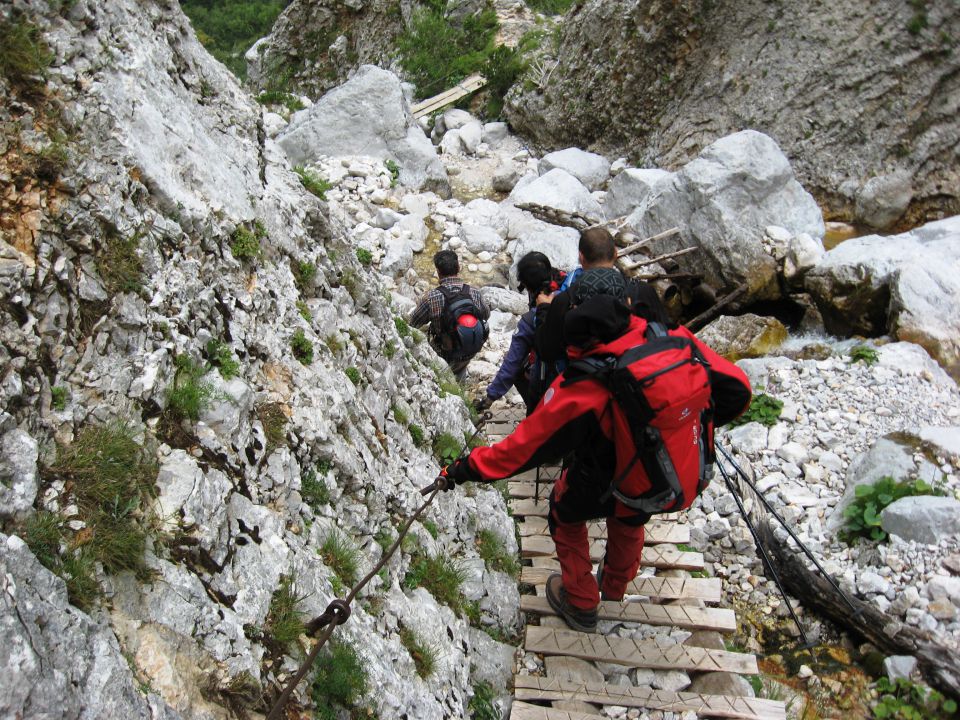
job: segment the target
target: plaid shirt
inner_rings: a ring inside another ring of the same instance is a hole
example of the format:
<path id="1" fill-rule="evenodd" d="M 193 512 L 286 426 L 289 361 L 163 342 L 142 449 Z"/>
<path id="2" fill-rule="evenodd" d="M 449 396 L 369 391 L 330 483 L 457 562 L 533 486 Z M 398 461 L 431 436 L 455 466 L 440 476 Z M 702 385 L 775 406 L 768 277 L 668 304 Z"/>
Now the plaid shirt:
<path id="1" fill-rule="evenodd" d="M 429 322 L 431 326 L 431 332 L 435 333 L 445 305 L 445 298 L 439 288 L 434 288 L 425 295 L 411 314 L 409 324 L 415 327 L 421 327 Z M 477 318 L 485 321 L 489 316 L 489 310 L 486 306 L 479 291 L 472 286 L 468 286 L 470 296 L 477 310 Z M 452 290 L 459 291 L 465 283 L 457 275 L 440 279 L 440 286 Z"/>

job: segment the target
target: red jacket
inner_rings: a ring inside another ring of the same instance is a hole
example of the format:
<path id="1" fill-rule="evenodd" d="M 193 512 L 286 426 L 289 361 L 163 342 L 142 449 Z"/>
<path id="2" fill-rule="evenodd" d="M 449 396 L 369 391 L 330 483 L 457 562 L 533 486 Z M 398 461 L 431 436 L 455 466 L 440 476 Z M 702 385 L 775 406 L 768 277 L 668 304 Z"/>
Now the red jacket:
<path id="1" fill-rule="evenodd" d="M 468 457 L 468 466 L 475 479 L 489 481 L 509 477 L 542 464 L 568 458 L 568 483 L 593 482 L 601 493 L 614 477 L 619 475 L 635 455 L 636 450 L 623 413 L 602 381 L 593 379 L 562 386 L 564 377 L 560 376 L 551 385 L 532 414 L 519 423 L 513 433 L 494 445 L 475 449 Z M 744 372 L 707 347 L 685 328 L 681 327 L 668 334 L 692 338 L 710 366 L 711 394 L 714 402 L 715 424 L 719 426 L 735 418 L 748 407 L 751 396 L 750 384 Z M 620 355 L 628 349 L 644 342 L 645 320 L 632 315 L 627 332 L 609 343 L 598 345 L 581 355 Z M 628 496 L 638 495 L 649 488 L 638 484 L 648 484 L 637 466 L 621 483 L 621 490 Z M 617 515 L 629 515 L 633 512 L 618 504 Z"/>

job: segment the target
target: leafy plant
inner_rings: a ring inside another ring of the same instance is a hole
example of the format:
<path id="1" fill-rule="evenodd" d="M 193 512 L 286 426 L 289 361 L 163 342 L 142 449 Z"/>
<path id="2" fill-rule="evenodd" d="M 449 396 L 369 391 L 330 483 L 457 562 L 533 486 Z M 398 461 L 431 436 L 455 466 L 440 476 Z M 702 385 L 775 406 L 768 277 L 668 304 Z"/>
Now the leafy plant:
<path id="1" fill-rule="evenodd" d="M 870 346 L 861 344 L 851 348 L 849 352 L 850 362 L 854 362 L 863 361 L 866 365 L 870 366 L 878 362 L 878 354 L 876 349 Z"/>
<path id="2" fill-rule="evenodd" d="M 367 249 L 358 247 L 356 250 L 356 255 L 358 260 L 362 265 L 367 266 L 371 264 L 373 256 L 371 252 Z"/>
<path id="3" fill-rule="evenodd" d="M 432 447 L 434 455 L 442 466 L 452 464 L 459 457 L 462 447 L 462 442 L 456 437 L 448 433 L 443 433 L 434 438 Z"/>
<path id="4" fill-rule="evenodd" d="M 408 628 L 404 627 L 400 632 L 401 644 L 406 648 L 414 662 L 419 677 L 425 679 L 432 675 L 436 667 L 437 657 L 437 649 L 424 642 L 418 635 Z"/>
<path id="5" fill-rule="evenodd" d="M 296 359 L 306 366 L 313 362 L 314 351 L 312 343 L 306 336 L 302 329 L 297 329 L 294 333 L 291 339 L 291 349 Z"/>
<path id="6" fill-rule="evenodd" d="M 396 422 L 403 425 L 407 424 L 408 418 L 407 414 L 398 405 L 394 404 L 392 407 L 392 411 Z"/>
<path id="7" fill-rule="evenodd" d="M 213 386 L 202 379 L 208 369 L 203 365 L 194 361 L 189 355 L 182 354 L 175 357 L 174 364 L 176 370 L 173 383 L 168 393 L 167 402 L 167 409 L 176 417 L 197 421 L 213 396 L 214 392 Z"/>
<path id="8" fill-rule="evenodd" d="M 353 708 L 368 690 L 368 677 L 363 663 L 352 646 L 344 642 L 333 640 L 329 646 L 329 651 L 322 653 L 316 660 L 317 669 L 311 684 L 311 696 L 315 704 L 318 720 L 335 720 L 339 717 L 334 706 Z"/>
<path id="9" fill-rule="evenodd" d="M 298 175 L 304 188 L 322 200 L 326 200 L 325 193 L 329 190 L 333 188 L 333 185 L 313 172 L 306 168 L 298 165 L 293 168 L 295 173 Z"/>
<path id="10" fill-rule="evenodd" d="M 515 577 L 519 574 L 519 562 L 513 554 L 507 552 L 503 542 L 494 532 L 488 529 L 478 531 L 476 541 L 479 554 L 488 567 Z"/>
<path id="11" fill-rule="evenodd" d="M 59 412 L 65 409 L 70 396 L 69 389 L 64 386 L 56 386 L 51 389 L 51 404 L 54 409 Z"/>
<path id="12" fill-rule="evenodd" d="M 769 427 L 775 425 L 778 420 L 783 407 L 783 402 L 763 393 L 759 393 L 753 397 L 750 405 L 746 411 L 739 417 L 730 423 L 731 426 L 737 426 L 745 424 L 749 422 L 758 422 Z"/>
<path id="13" fill-rule="evenodd" d="M 280 579 L 279 586 L 272 595 L 268 613 L 265 623 L 265 630 L 280 646 L 285 647 L 296 640 L 305 630 L 303 619 L 303 613 L 298 609 L 301 602 L 306 596 L 297 594 L 292 577 L 284 575 Z"/>
<path id="14" fill-rule="evenodd" d="M 278 90 L 264 90 L 256 98 L 257 102 L 262 105 L 281 105 L 287 108 L 288 111 L 295 112 L 304 109 L 304 105 L 300 98 L 292 94 Z"/>
<path id="15" fill-rule="evenodd" d="M 312 315 L 308 306 L 304 301 L 298 300 L 295 304 L 301 317 L 307 322 L 312 322 Z"/>
<path id="16" fill-rule="evenodd" d="M 397 331 L 401 338 L 406 337 L 410 335 L 410 328 L 407 322 L 402 318 L 397 315 L 394 319 L 395 326 Z"/>
<path id="17" fill-rule="evenodd" d="M 312 508 L 315 513 L 323 506 L 328 505 L 330 501 L 330 496 L 329 489 L 323 479 L 319 477 L 316 471 L 311 469 L 304 473 L 301 479 L 301 496 L 306 503 Z"/>
<path id="18" fill-rule="evenodd" d="M 439 530 L 436 524 L 432 521 L 428 519 L 424 519 L 420 522 L 433 539 L 437 539 L 439 534 Z"/>
<path id="19" fill-rule="evenodd" d="M 492 50 L 487 57 L 481 71 L 487 82 L 488 99 L 485 111 L 487 118 L 494 119 L 500 117 L 503 107 L 503 100 L 509 90 L 526 67 L 523 57 L 523 52 L 521 47 L 512 48 L 505 45 L 501 45 Z"/>
<path id="20" fill-rule="evenodd" d="M 54 182 L 60 175 L 68 163 L 69 157 L 66 147 L 61 137 L 57 137 L 49 144 L 44 147 L 35 154 L 33 162 L 35 175 L 40 179 L 49 182 Z"/>
<path id="21" fill-rule="evenodd" d="M 360 562 L 359 552 L 346 535 L 334 528 L 329 531 L 325 536 L 318 552 L 326 565 L 331 568 L 346 585 L 352 586 L 357 582 Z"/>
<path id="22" fill-rule="evenodd" d="M 391 176 L 391 187 L 395 187 L 399 179 L 400 171 L 399 165 L 393 159 L 385 159 L 384 164 Z"/>
<path id="23" fill-rule="evenodd" d="M 415 556 L 402 583 L 403 588 L 410 590 L 420 587 L 427 589 L 437 601 L 447 605 L 457 612 L 465 612 L 465 603 L 461 591 L 461 587 L 466 578 L 466 572 L 464 568 L 444 554 L 440 554 L 432 558 L 425 555 Z"/>
<path id="24" fill-rule="evenodd" d="M 387 340 L 383 347 L 384 354 L 387 359 L 392 359 L 395 355 L 398 348 L 396 344 L 393 340 Z"/>
<path id="25" fill-rule="evenodd" d="M 958 713 L 958 705 L 956 701 L 945 697 L 938 691 L 905 679 L 898 679 L 892 682 L 885 676 L 878 680 L 876 687 L 880 695 L 877 705 L 873 709 L 873 718 L 904 720 L 926 720 L 934 718 L 947 718 L 956 717 Z"/>
<path id="26" fill-rule="evenodd" d="M 302 293 L 306 288 L 312 282 L 316 275 L 317 271 L 315 264 L 305 261 L 299 261 L 291 264 L 291 268 L 293 273 L 295 282 Z"/>
<path id="27" fill-rule="evenodd" d="M 361 384 L 362 378 L 359 370 L 355 367 L 352 366 L 345 369 L 345 373 L 350 380 L 355 386 L 359 386 Z"/>
<path id="28" fill-rule="evenodd" d="M 855 498 L 843 512 L 846 523 L 842 536 L 847 543 L 858 537 L 862 537 L 881 542 L 887 538 L 887 534 L 881 527 L 880 513 L 887 506 L 904 497 L 922 495 L 942 495 L 943 493 L 923 480 L 898 481 L 888 475 L 871 484 L 858 485 L 855 490 Z"/>
<path id="29" fill-rule="evenodd" d="M 205 348 L 207 357 L 212 365 L 217 368 L 223 378 L 228 380 L 236 376 L 239 370 L 240 366 L 239 362 L 235 359 L 229 345 L 220 341 L 212 338 L 207 344 Z"/>
<path id="30" fill-rule="evenodd" d="M 243 262 L 248 261 L 252 262 L 261 256 L 262 250 L 259 240 L 255 234 L 242 225 L 237 227 L 231 237 L 230 249 L 235 258 Z"/>
<path id="31" fill-rule="evenodd" d="M 495 704 L 496 694 L 492 685 L 484 681 L 480 681 L 472 686 L 473 692 L 468 704 L 468 709 L 471 720 L 500 720 L 501 714 Z"/>
<path id="32" fill-rule="evenodd" d="M 526 0 L 527 6 L 536 11 L 546 15 L 558 15 L 565 14 L 572 5 L 574 0 Z"/>

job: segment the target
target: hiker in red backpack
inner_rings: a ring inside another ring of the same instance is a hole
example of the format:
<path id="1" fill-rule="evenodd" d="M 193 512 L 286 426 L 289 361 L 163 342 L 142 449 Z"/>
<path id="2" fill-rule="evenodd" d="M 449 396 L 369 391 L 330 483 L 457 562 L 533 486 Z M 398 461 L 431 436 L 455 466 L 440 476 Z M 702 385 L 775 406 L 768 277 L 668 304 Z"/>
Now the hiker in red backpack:
<path id="1" fill-rule="evenodd" d="M 438 354 L 445 359 L 458 382 L 463 381 L 469 361 L 481 349 L 489 334 L 487 323 L 490 314 L 478 290 L 466 284 L 459 277 L 459 259 L 454 251 L 444 250 L 435 254 L 434 263 L 439 281 L 438 287 L 429 291 L 421 300 L 410 316 L 409 323 L 415 327 L 421 327 L 429 323 L 430 342 Z"/>
<path id="2" fill-rule="evenodd" d="M 545 593 L 551 606 L 573 630 L 595 632 L 600 598 L 619 602 L 639 569 L 645 524 L 653 514 L 688 508 L 712 475 L 713 427 L 731 421 L 748 407 L 752 393 L 746 374 L 695 338 L 688 330 L 642 319 L 612 294 L 590 295 L 569 310 L 563 324 L 570 364 L 551 385 L 534 413 L 521 422 L 510 436 L 492 446 L 478 448 L 444 469 L 442 474 L 458 484 L 467 481 L 491 481 L 511 476 L 547 462 L 565 458 L 565 470 L 551 491 L 548 523 L 562 571 L 549 577 Z M 592 572 L 586 520 L 606 518 L 608 546 L 596 578 Z"/>

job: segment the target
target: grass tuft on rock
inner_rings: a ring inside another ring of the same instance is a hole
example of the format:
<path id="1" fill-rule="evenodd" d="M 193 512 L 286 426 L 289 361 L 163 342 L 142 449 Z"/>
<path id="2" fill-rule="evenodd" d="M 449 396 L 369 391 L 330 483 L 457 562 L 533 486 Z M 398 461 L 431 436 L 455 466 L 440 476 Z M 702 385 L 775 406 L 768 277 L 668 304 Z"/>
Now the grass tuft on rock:
<path id="1" fill-rule="evenodd" d="M 360 562 L 359 552 L 347 536 L 340 531 L 334 528 L 326 534 L 318 551 L 325 564 L 333 570 L 337 576 L 346 586 L 351 587 L 358 581 Z"/>
<path id="2" fill-rule="evenodd" d="M 279 646 L 286 648 L 306 631 L 303 619 L 303 614 L 299 609 L 300 604 L 306 596 L 297 594 L 292 577 L 284 575 L 280 579 L 280 583 L 272 596 L 268 613 L 265 624 L 265 632 L 273 638 Z"/>
<path id="3" fill-rule="evenodd" d="M 368 690 L 368 676 L 363 663 L 354 648 L 346 642 L 335 640 L 319 655 L 315 664 L 316 670 L 310 688 L 311 696 L 316 707 L 316 720 L 336 720 L 341 717 L 336 708 L 355 709 Z"/>

